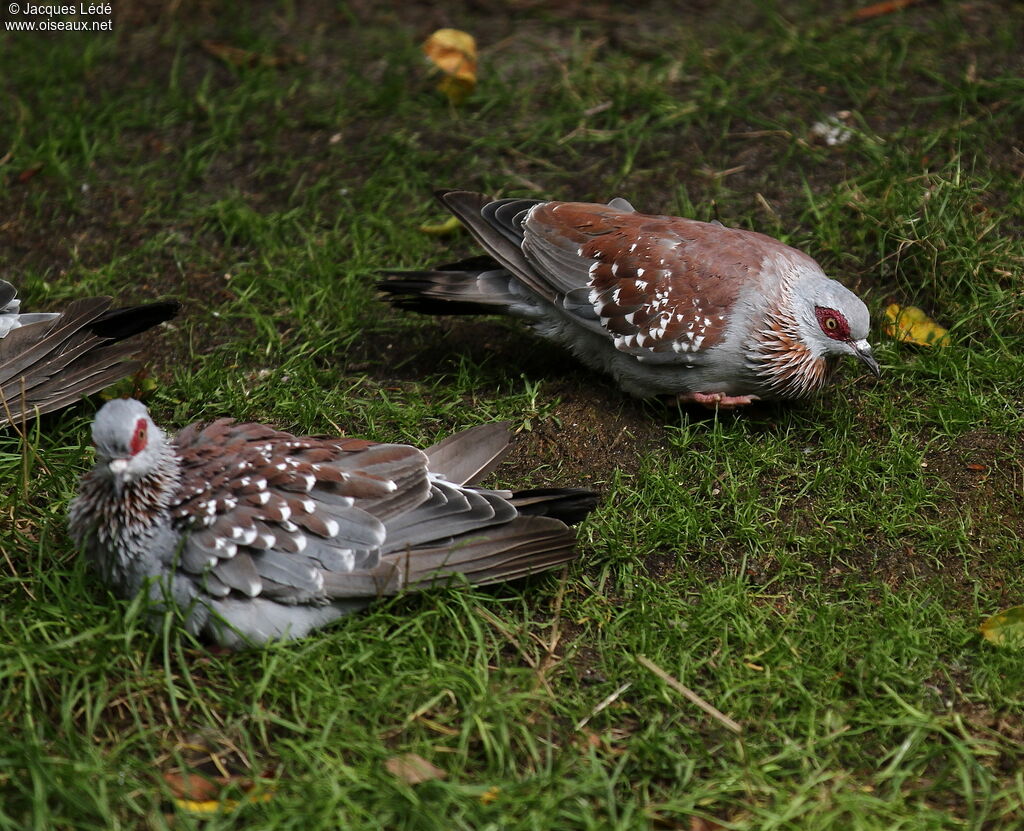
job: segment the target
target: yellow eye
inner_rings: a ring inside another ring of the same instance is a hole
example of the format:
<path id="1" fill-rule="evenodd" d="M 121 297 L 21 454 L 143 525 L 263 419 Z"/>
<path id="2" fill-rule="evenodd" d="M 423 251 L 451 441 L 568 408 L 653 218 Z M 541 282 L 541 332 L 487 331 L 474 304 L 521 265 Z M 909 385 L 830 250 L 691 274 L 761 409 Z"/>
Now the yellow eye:
<path id="1" fill-rule="evenodd" d="M 825 327 L 828 329 L 833 331 L 837 328 L 838 324 L 835 318 L 830 317 L 825 320 Z"/>

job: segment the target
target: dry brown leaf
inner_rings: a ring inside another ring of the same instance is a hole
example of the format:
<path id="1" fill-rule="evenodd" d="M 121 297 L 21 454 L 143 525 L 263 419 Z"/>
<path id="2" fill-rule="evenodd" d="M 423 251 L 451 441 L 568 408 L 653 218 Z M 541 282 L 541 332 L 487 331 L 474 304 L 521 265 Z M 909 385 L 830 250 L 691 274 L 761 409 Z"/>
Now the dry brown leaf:
<path id="1" fill-rule="evenodd" d="M 300 54 L 274 55 L 259 53 L 204 39 L 201 43 L 202 48 L 210 54 L 237 68 L 258 66 L 272 68 L 281 67 L 296 63 L 301 63 L 305 62 L 305 56 Z"/>
<path id="2" fill-rule="evenodd" d="M 234 811 L 240 804 L 270 801 L 274 792 L 270 789 L 257 790 L 254 781 L 245 778 L 220 776 L 208 777 L 193 773 L 167 772 L 163 777 L 170 790 L 174 802 L 177 807 L 192 813 L 205 814 Z M 221 797 L 222 792 L 229 787 L 238 787 L 246 794 L 242 800 Z"/>
<path id="3" fill-rule="evenodd" d="M 860 22 L 872 19 L 881 16 L 890 14 L 908 7 L 922 1 L 920 0 L 883 0 L 883 2 L 879 2 L 855 11 L 848 16 L 849 22 Z"/>
<path id="4" fill-rule="evenodd" d="M 438 86 L 439 90 L 445 94 L 453 104 L 460 104 L 475 87 L 477 80 L 477 51 L 475 39 L 472 35 L 458 29 L 444 28 L 436 31 L 426 39 L 422 47 L 424 53 L 429 60 L 445 74 Z"/>
<path id="5" fill-rule="evenodd" d="M 20 184 L 24 184 L 33 178 L 43 167 L 43 163 L 37 163 L 21 171 L 16 178 L 16 181 Z"/>
<path id="6" fill-rule="evenodd" d="M 886 309 L 885 314 L 887 321 L 885 332 L 900 341 L 926 346 L 948 346 L 950 342 L 947 330 L 930 319 L 921 309 L 914 306 L 901 307 L 897 304 L 891 304 Z"/>
<path id="7" fill-rule="evenodd" d="M 188 774 L 176 772 L 164 773 L 164 779 L 175 799 L 187 799 L 201 802 L 212 799 L 221 791 L 226 783 L 225 781 L 219 781 L 193 773 Z"/>
<path id="8" fill-rule="evenodd" d="M 415 785 L 427 781 L 445 778 L 446 772 L 415 753 L 406 753 L 399 756 L 394 756 L 386 760 L 385 767 L 388 772 L 397 778 L 411 785 Z"/>
<path id="9" fill-rule="evenodd" d="M 696 816 L 690 816 L 690 827 L 691 831 L 719 831 L 725 827 L 714 820 Z"/>

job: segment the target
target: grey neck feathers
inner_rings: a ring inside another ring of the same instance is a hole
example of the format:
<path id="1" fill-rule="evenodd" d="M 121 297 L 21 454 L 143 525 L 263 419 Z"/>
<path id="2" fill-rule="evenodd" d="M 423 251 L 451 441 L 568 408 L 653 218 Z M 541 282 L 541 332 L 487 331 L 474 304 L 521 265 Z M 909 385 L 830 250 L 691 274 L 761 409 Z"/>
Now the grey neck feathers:
<path id="1" fill-rule="evenodd" d="M 792 269 L 784 269 L 782 274 L 777 295 L 769 301 L 758 329 L 752 333 L 748 354 L 754 370 L 773 394 L 781 398 L 801 398 L 814 392 L 826 384 L 835 362 L 828 359 L 815 348 L 812 338 L 807 338 L 807 322 L 800 319 L 800 309 L 806 305 L 798 294 L 817 275 L 804 275 Z"/>
<path id="2" fill-rule="evenodd" d="M 119 492 L 112 478 L 94 474 L 73 507 L 71 521 L 73 534 L 82 536 L 81 519 L 89 518 L 89 531 L 94 537 L 92 542 L 98 553 L 105 551 L 108 559 L 112 553 L 116 562 L 104 565 L 125 568 L 131 560 L 148 554 L 147 541 L 170 524 L 170 507 L 178 491 L 181 476 L 180 463 L 171 444 L 163 442 L 152 470 L 144 476 L 123 485 Z"/>

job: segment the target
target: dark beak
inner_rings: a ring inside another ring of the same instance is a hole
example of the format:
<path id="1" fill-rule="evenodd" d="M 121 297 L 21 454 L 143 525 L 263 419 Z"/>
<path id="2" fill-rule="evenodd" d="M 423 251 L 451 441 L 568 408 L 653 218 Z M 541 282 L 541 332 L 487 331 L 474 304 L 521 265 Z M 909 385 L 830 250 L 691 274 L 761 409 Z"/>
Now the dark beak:
<path id="1" fill-rule="evenodd" d="M 880 368 L 878 363 L 874 357 L 871 347 L 865 339 L 859 341 L 851 342 L 851 347 L 856 358 L 862 362 L 872 373 L 876 378 L 880 376 Z"/>

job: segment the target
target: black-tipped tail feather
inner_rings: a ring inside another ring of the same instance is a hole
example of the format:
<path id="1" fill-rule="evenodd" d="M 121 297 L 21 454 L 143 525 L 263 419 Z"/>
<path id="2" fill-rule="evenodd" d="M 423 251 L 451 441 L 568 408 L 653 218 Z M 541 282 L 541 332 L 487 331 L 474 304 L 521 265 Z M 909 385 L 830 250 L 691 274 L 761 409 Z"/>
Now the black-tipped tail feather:
<path id="1" fill-rule="evenodd" d="M 110 298 L 98 297 L 73 301 L 59 317 L 19 327 L 0 340 L 0 426 L 59 409 L 86 395 L 94 393 L 138 369 L 139 364 L 131 359 L 137 344 L 119 342 L 173 317 L 181 307 L 175 300 L 110 311 Z"/>
<path id="2" fill-rule="evenodd" d="M 107 311 L 86 327 L 90 331 L 99 337 L 115 340 L 122 340 L 140 333 L 175 317 L 181 309 L 181 302 L 171 300 L 157 302 Z"/>
<path id="3" fill-rule="evenodd" d="M 516 507 L 520 514 L 530 516 L 544 516 L 557 519 L 569 525 L 575 525 L 583 521 L 596 506 L 598 501 L 598 495 L 592 491 L 576 488 L 536 488 L 514 492 L 509 501 Z"/>
<path id="4" fill-rule="evenodd" d="M 509 292 L 509 275 L 490 257 L 478 256 L 462 261 L 443 265 L 434 270 L 390 271 L 378 272 L 385 277 L 377 282 L 376 287 L 396 307 L 433 315 L 458 315 L 505 314 L 513 299 Z"/>

